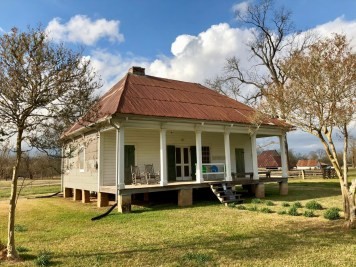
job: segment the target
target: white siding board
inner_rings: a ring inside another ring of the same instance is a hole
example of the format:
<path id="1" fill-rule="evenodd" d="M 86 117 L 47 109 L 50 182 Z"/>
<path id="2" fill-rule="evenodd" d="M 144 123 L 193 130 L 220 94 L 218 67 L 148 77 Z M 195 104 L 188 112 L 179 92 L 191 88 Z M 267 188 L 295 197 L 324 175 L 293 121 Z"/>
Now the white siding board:
<path id="1" fill-rule="evenodd" d="M 73 152 L 73 157 L 66 160 L 65 171 L 63 175 L 63 186 L 68 188 L 72 188 L 84 190 L 97 191 L 97 180 L 98 170 L 96 169 L 98 156 L 97 145 L 98 140 L 95 132 L 93 134 L 85 136 L 84 138 L 80 138 L 74 141 L 76 145 L 77 150 Z M 78 156 L 78 149 L 83 146 L 85 147 L 85 157 L 84 172 L 79 171 Z"/>
<path id="2" fill-rule="evenodd" d="M 102 148 L 103 152 L 102 155 L 103 157 L 101 161 L 102 175 L 102 184 L 105 186 L 114 186 L 116 183 L 116 132 L 114 129 L 113 131 L 109 131 L 101 133 L 102 143 Z"/>

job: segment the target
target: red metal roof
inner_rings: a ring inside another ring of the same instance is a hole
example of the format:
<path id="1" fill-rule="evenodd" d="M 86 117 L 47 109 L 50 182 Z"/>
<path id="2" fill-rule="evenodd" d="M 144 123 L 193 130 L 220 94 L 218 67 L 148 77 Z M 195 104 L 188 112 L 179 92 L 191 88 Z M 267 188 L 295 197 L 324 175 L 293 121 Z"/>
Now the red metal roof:
<path id="1" fill-rule="evenodd" d="M 247 124 L 253 123 L 254 109 L 248 106 L 216 92 L 200 84 L 180 81 L 168 79 L 145 75 L 137 75 L 129 73 L 115 85 L 105 94 L 101 97 L 97 105 L 98 111 L 96 121 L 115 114 L 137 115 L 174 118 L 205 120 Z M 277 119 L 265 120 L 264 124 L 268 125 L 283 126 L 289 126 L 285 122 Z M 65 136 L 83 127 L 83 124 L 77 123 L 67 130 Z"/>
<path id="2" fill-rule="evenodd" d="M 259 156 L 258 154 L 258 167 L 261 168 L 276 168 L 281 167 L 281 157 L 276 150 L 265 150 L 267 151 L 263 151 Z"/>
<path id="3" fill-rule="evenodd" d="M 298 160 L 297 165 L 297 167 L 314 167 L 319 166 L 319 161 L 317 160 L 310 159 L 308 160 Z"/>

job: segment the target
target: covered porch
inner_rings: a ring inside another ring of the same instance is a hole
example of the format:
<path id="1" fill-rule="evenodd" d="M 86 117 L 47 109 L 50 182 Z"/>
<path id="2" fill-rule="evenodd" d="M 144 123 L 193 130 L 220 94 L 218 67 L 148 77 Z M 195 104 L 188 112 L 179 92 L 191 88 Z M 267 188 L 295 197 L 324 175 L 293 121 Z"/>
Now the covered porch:
<path id="1" fill-rule="evenodd" d="M 258 137 L 279 136 L 282 161 L 282 172 L 281 183 L 287 184 L 287 170 L 286 157 L 284 149 L 284 134 L 280 129 L 268 128 L 251 131 L 251 128 L 238 125 L 214 124 L 178 122 L 127 120 L 117 120 L 111 127 L 101 130 L 99 134 L 100 144 L 98 193 L 99 197 L 108 194 L 114 194 L 119 202 L 127 203 L 133 194 L 175 190 L 189 190 L 207 187 L 213 182 L 226 181 L 236 184 L 247 184 L 259 188 L 256 193 L 264 197 L 263 179 L 259 177 L 257 162 L 256 140 Z M 152 165 L 155 170 L 156 179 L 147 183 L 134 183 L 132 179 L 132 166 L 136 166 L 143 172 L 146 164 Z M 122 212 L 124 204 L 118 206 Z M 183 191 L 186 196 L 188 191 Z M 272 182 L 278 182 L 273 178 Z"/>

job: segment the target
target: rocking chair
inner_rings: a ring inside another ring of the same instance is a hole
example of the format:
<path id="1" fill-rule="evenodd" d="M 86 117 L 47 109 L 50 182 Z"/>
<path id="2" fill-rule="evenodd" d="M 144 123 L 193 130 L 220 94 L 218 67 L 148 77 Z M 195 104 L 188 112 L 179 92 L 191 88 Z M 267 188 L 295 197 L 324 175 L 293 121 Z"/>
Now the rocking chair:
<path id="1" fill-rule="evenodd" d="M 137 184 L 143 184 L 147 183 L 147 181 L 145 173 L 141 173 L 139 167 L 137 166 L 131 166 L 132 182 L 132 184 L 136 185 Z"/>
<path id="2" fill-rule="evenodd" d="M 153 164 L 145 164 L 145 174 L 147 183 L 148 185 L 150 181 L 153 181 L 153 183 L 159 183 L 160 181 L 160 177 L 159 173 L 155 173 L 154 169 Z"/>

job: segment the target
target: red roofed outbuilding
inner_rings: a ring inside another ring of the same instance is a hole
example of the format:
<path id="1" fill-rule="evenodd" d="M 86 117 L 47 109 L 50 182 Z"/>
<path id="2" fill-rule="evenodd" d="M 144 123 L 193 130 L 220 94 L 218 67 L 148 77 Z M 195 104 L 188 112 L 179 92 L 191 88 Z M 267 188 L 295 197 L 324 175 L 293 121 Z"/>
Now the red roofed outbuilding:
<path id="1" fill-rule="evenodd" d="M 258 167 L 261 168 L 269 169 L 273 169 L 277 170 L 281 168 L 281 157 L 277 151 L 275 150 L 267 150 L 258 155 Z"/>

